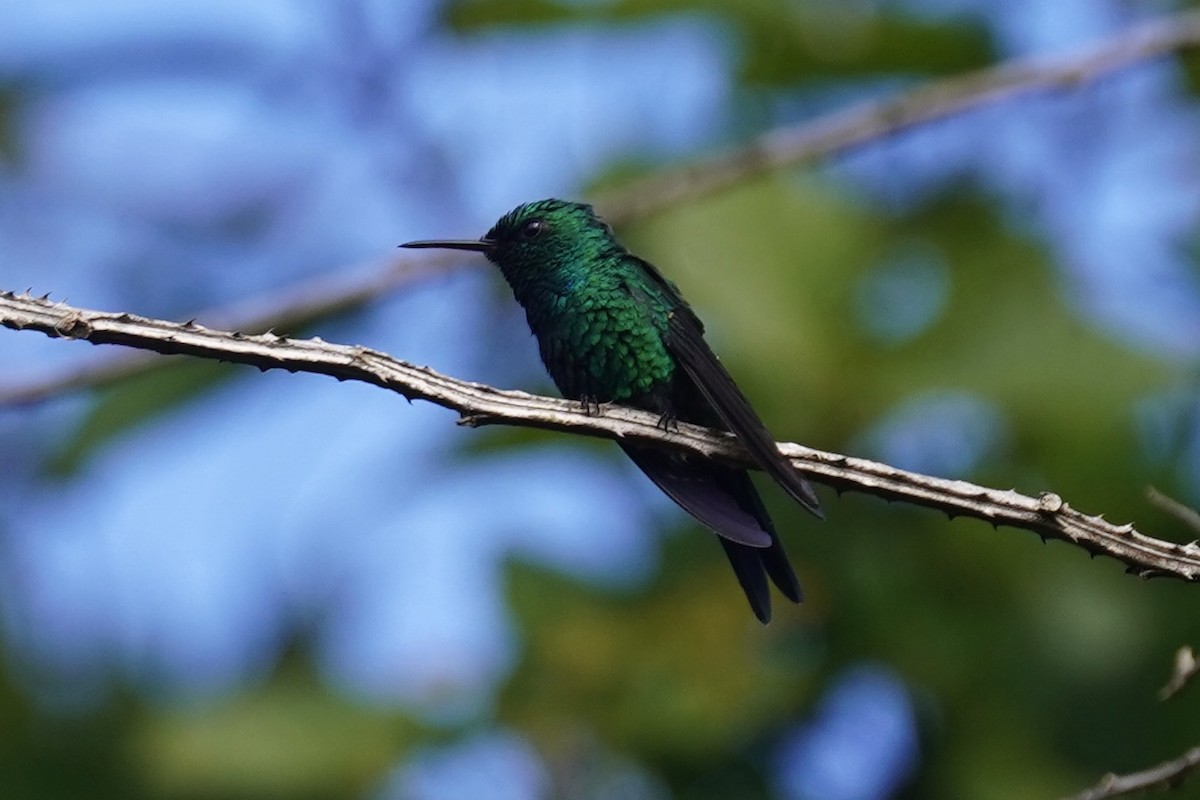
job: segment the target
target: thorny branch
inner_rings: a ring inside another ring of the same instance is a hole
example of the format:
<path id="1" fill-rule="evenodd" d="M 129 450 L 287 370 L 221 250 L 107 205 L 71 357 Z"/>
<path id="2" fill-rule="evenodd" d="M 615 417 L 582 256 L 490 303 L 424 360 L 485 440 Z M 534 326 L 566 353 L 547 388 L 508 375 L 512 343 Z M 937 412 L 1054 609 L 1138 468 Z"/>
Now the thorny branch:
<path id="1" fill-rule="evenodd" d="M 675 429 L 664 431 L 656 414 L 620 407 L 605 407 L 600 414 L 590 414 L 576 403 L 462 381 L 364 347 L 332 344 L 316 339 L 293 339 L 275 334 L 247 335 L 125 314 L 92 311 L 29 296 L 0 292 L 0 326 L 100 344 L 120 344 L 165 354 L 183 354 L 272 369 L 314 373 L 373 384 L 459 412 L 461 425 L 510 424 L 617 439 L 630 439 L 694 453 L 748 467 L 754 465 L 733 435 L 682 423 Z M 1032 531 L 1046 539 L 1058 539 L 1119 560 L 1131 572 L 1144 577 L 1169 576 L 1188 581 L 1200 580 L 1200 545 L 1171 543 L 1144 536 L 1131 525 L 1117 525 L 1075 510 L 1055 494 L 1046 492 L 1037 497 L 899 470 L 888 465 L 784 443 L 780 450 L 812 479 L 841 491 L 854 491 L 940 510 L 950 516 L 964 516 Z"/>
<path id="2" fill-rule="evenodd" d="M 682 202 L 722 191 L 775 170 L 812 162 L 933 121 L 1036 92 L 1076 88 L 1092 83 L 1118 70 L 1200 44 L 1200 10 L 1167 16 L 1129 29 L 1091 47 L 1058 57 L 1016 59 L 965 75 L 930 82 L 879 101 L 871 101 L 806 122 L 766 132 L 737 149 L 649 175 L 593 198 L 598 208 L 611 223 L 618 225 L 634 222 Z M 209 324 L 239 330 L 265 330 L 277 325 L 274 318 L 302 316 L 310 322 L 363 305 L 396 287 L 390 265 L 362 281 L 371 291 L 360 291 L 358 285 L 332 285 L 328 304 L 307 290 L 292 293 L 257 317 L 236 317 L 237 324 L 225 324 L 223 315 L 197 315 Z M 0 387 L 0 406 L 38 402 L 65 392 L 107 385 L 152 367 L 157 361 L 140 353 L 15 387 Z"/>
<path id="3" fill-rule="evenodd" d="M 464 263 L 461 259 L 444 253 L 433 253 L 422 257 L 402 256 L 381 263 L 347 268 L 334 275 L 316 277 L 274 293 L 269 297 L 202 312 L 196 315 L 211 326 L 241 331 L 300 330 L 316 322 L 356 310 L 372 300 L 409 283 Z M 108 358 L 21 383 L 0 383 L 0 407 L 35 404 L 75 390 L 103 388 L 142 373 L 163 363 L 157 352 L 136 349 L 118 351 Z"/>
<path id="4" fill-rule="evenodd" d="M 730 151 L 675 168 L 660 171 L 596 198 L 596 205 L 612 224 L 621 224 L 653 215 L 686 200 L 710 195 L 777 170 L 821 159 L 917 126 L 1027 94 L 1080 87 L 1131 65 L 1200 45 L 1200 11 L 1190 11 L 1160 18 L 1128 29 L 1096 45 L 1056 57 L 1017 58 L 986 69 L 931 82 L 878 101 L 869 101 L 811 121 L 771 130 Z"/>
<path id="5" fill-rule="evenodd" d="M 1168 790 L 1176 788 L 1192 773 L 1200 766 L 1200 747 L 1194 747 L 1178 758 L 1143 771 L 1122 776 L 1113 774 L 1106 775 L 1094 786 L 1065 800 L 1103 800 L 1153 790 Z"/>

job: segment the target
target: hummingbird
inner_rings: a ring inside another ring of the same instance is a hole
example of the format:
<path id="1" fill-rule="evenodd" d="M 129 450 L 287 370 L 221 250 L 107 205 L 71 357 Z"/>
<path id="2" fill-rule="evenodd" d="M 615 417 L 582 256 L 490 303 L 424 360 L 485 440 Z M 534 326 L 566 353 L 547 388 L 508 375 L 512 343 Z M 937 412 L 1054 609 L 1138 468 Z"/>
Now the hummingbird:
<path id="1" fill-rule="evenodd" d="M 545 367 L 562 395 L 591 409 L 610 402 L 658 413 L 665 429 L 676 420 L 733 432 L 761 469 L 802 506 L 819 518 L 824 516 L 811 486 L 780 452 L 774 438 L 704 338 L 704 327 L 676 286 L 653 265 L 628 251 L 590 205 L 551 199 L 522 204 L 506 214 L 479 240 L 420 240 L 400 245 L 407 248 L 440 248 L 482 253 L 502 274 L 525 313 Z M 772 617 L 768 576 L 788 600 L 801 603 L 802 591 L 771 520 L 748 472 L 695 455 L 671 453 L 649 446 L 621 442 L 622 450 L 665 494 L 703 525 L 715 532 L 756 617 L 765 624 Z"/>

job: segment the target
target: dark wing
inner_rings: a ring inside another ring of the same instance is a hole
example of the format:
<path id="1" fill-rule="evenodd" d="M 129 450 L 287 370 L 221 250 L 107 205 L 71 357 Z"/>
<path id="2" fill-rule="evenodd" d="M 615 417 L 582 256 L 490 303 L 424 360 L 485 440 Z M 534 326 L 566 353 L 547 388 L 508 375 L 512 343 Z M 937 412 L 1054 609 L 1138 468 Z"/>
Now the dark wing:
<path id="1" fill-rule="evenodd" d="M 819 518 L 823 518 L 818 499 L 806 480 L 779 451 L 774 439 L 737 385 L 703 338 L 703 325 L 681 298 L 678 307 L 670 314 L 665 342 L 667 347 L 720 418 L 745 446 L 757 464 L 799 503 Z M 644 269 L 668 296 L 679 299 L 678 291 L 649 263 L 639 259 Z"/>

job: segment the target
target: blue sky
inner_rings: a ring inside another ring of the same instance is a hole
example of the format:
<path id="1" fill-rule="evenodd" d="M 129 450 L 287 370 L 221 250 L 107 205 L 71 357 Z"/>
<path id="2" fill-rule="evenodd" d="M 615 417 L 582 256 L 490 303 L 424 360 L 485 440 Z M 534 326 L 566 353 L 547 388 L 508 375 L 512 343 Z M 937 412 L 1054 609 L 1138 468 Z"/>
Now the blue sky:
<path id="1" fill-rule="evenodd" d="M 520 200 L 577 193 L 582 182 L 623 153 L 675 161 L 718 145 L 729 121 L 731 44 L 710 20 L 670 17 L 629 29 L 546 30 L 455 39 L 432 28 L 434 3 L 337 3 L 119 0 L 103 4 L 0 0 L 0 77 L 31 88 L 18 125 L 22 167 L 0 166 L 0 288 L 48 292 L 81 305 L 178 318 L 347 264 L 389 255 L 397 243 L 417 237 L 475 237 Z M 292 619 L 322 615 L 318 655 L 328 681 L 342 689 L 445 720 L 480 715 L 515 661 L 518 646 L 504 608 L 497 567 L 514 552 L 594 580 L 637 583 L 656 569 L 657 538 L 676 513 L 619 458 L 594 458 L 565 440 L 465 462 L 452 455 L 465 436 L 448 412 L 371 389 L 304 376 L 254 374 L 114 440 L 69 480 L 47 480 L 21 455 L 0 488 L 0 528 L 6 532 L 0 619 L 27 659 L 61 677 L 33 685 L 49 703 L 84 703 L 103 694 L 101 666 L 110 663 L 163 692 L 206 695 L 246 683 L 270 668 Z M 969 173 L 1006 199 L 1015 222 L 1044 235 L 1063 266 L 1061 288 L 1084 316 L 1112 337 L 1194 364 L 1200 347 L 1200 291 L 1178 248 L 1200 212 L 1188 142 L 1197 112 L 1178 103 L 1173 72 L 1160 62 L 1117 76 L 1079 98 L 1046 98 L 988 110 L 881 143 L 826 168 L 884 208 Z M 533 389 L 547 387 L 519 311 L 462 313 L 488 307 L 496 284 L 480 270 L 430 282 L 320 333 L 325 338 L 364 343 L 453 375 Z M 1118 30 L 1130 20 L 1126 2 L 907 2 L 923 13 L 973 13 L 989 21 L 1005 55 L 1054 52 Z M 0 373 L 33 376 L 104 355 L 89 347 L 7 332 L 0 336 Z M 78 421 L 87 404 L 67 397 L 35 410 L 0 410 L 0 433 L 17 441 L 55 441 Z M 538 793 L 538 767 L 521 741 L 502 731 L 462 747 L 499 747 Z M 922 446 L 902 411 L 880 425 L 878 448 Z M 990 411 L 941 397 L 975 431 Z M 414 782 L 440 762 L 431 755 L 394 778 Z M 863 691 L 886 693 L 888 677 L 868 674 Z"/>

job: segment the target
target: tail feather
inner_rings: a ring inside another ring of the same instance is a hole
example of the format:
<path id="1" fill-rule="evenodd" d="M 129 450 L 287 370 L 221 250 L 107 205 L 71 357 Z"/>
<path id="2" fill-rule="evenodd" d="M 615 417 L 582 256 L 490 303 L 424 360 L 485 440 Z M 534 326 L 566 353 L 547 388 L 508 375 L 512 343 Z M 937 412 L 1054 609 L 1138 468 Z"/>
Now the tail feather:
<path id="1" fill-rule="evenodd" d="M 758 554 L 763 550 L 738 544 L 722 537 L 718 537 L 732 567 L 739 584 L 746 596 L 752 610 L 759 621 L 765 624 L 770 621 L 772 615 L 770 593 L 762 561 Z"/>
<path id="2" fill-rule="evenodd" d="M 801 588 L 765 508 L 747 472 L 708 462 L 689 460 L 660 451 L 621 445 L 628 456 L 660 489 L 692 516 L 717 534 L 738 580 L 756 617 L 765 624 L 772 618 L 768 576 L 788 599 L 798 603 L 802 597 Z"/>
<path id="3" fill-rule="evenodd" d="M 803 593 L 798 579 L 793 570 L 767 511 L 747 472 L 743 471 L 737 474 L 738 494 L 744 504 L 750 508 L 762 526 L 770 534 L 771 546 L 757 551 L 761 566 L 770 577 L 772 581 L 789 600 L 796 603 L 802 602 Z"/>
<path id="4" fill-rule="evenodd" d="M 803 592 L 800 584 L 789 562 L 781 542 L 776 537 L 773 546 L 756 551 L 759 555 L 761 565 L 782 594 L 791 601 L 798 604 L 803 601 Z"/>

